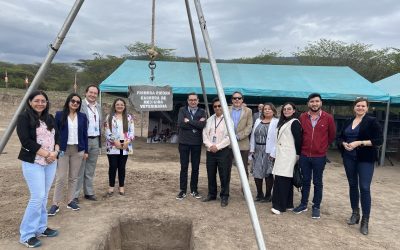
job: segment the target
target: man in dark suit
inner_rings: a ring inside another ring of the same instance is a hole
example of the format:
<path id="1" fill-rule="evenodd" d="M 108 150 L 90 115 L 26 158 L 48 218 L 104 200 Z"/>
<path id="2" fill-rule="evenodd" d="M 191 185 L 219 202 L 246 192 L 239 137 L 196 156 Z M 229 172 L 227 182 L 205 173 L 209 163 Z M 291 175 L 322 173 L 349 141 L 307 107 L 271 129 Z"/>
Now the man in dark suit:
<path id="1" fill-rule="evenodd" d="M 206 114 L 204 109 L 198 107 L 199 100 L 197 94 L 193 93 L 189 93 L 187 101 L 188 105 L 181 108 L 178 115 L 179 139 L 179 149 L 181 169 L 180 172 L 180 191 L 175 199 L 181 200 L 186 198 L 189 160 L 189 156 L 191 162 L 192 168 L 190 186 L 192 196 L 198 199 L 202 198 L 198 191 L 198 179 L 202 142 L 203 144 L 202 135 L 202 131 L 206 124 Z"/>

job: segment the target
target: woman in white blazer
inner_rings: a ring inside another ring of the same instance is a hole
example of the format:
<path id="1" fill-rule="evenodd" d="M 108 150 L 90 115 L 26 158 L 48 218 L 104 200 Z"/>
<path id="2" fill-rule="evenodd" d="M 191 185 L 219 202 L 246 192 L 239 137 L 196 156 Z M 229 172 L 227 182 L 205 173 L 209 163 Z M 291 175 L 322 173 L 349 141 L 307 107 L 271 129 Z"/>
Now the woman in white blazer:
<path id="1" fill-rule="evenodd" d="M 255 201 L 262 202 L 267 202 L 271 201 L 271 193 L 274 179 L 273 178 L 272 171 L 274 159 L 270 154 L 275 154 L 276 132 L 277 126 L 279 119 L 277 118 L 277 111 L 275 107 L 272 103 L 265 103 L 263 107 L 261 116 L 256 120 L 251 134 L 250 143 L 250 155 L 253 159 L 252 164 L 252 172 L 255 182 L 257 190 Z M 263 179 L 265 179 L 266 185 L 266 191 L 264 197 L 263 188 Z"/>
<path id="2" fill-rule="evenodd" d="M 288 102 L 283 105 L 281 112 L 281 116 L 278 123 L 278 127 L 276 147 L 275 162 L 272 174 L 273 173 L 275 177 L 272 199 L 272 206 L 271 211 L 275 214 L 279 214 L 293 208 L 293 187 L 292 183 L 294 167 L 298 160 L 301 150 L 301 137 L 302 139 L 301 125 L 299 121 L 296 117 L 296 106 L 292 103 Z"/>

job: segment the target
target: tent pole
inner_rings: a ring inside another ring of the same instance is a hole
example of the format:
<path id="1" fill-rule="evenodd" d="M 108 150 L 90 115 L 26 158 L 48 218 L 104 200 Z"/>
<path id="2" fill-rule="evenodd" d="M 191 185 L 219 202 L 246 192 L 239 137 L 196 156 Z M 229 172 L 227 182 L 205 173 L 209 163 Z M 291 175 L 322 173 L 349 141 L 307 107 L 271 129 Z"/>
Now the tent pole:
<path id="1" fill-rule="evenodd" d="M 202 72 L 200 59 L 197 46 L 195 34 L 194 30 L 193 25 L 191 14 L 190 7 L 188 0 L 185 0 L 185 2 L 188 18 L 189 23 L 190 27 L 192 40 L 193 44 L 194 51 L 195 53 L 197 66 L 201 84 L 206 111 L 208 115 L 209 118 L 210 116 L 210 112 L 208 103 L 207 96 L 205 88 L 203 76 Z"/>
<path id="2" fill-rule="evenodd" d="M 261 228 L 258 219 L 257 214 L 251 193 L 247 177 L 240 152 L 233 125 L 230 121 L 231 121 L 231 117 L 229 112 L 227 103 L 221 81 L 215 58 L 214 57 L 204 15 L 199 0 L 194 0 L 195 5 L 199 22 L 207 52 L 213 75 L 215 84 L 217 91 L 223 110 L 223 114 L 225 118 L 225 123 L 228 130 L 232 148 L 236 162 L 238 166 L 238 170 L 244 193 L 244 194 L 249 211 L 258 246 L 258 248 L 262 250 L 266 249 Z"/>
<path id="3" fill-rule="evenodd" d="M 46 73 L 51 63 L 59 49 L 74 20 L 80 9 L 84 1 L 85 0 L 76 0 L 76 1 L 71 10 L 64 23 L 53 44 L 50 44 L 50 48 L 48 53 L 44 61 L 40 67 L 33 80 L 31 84 L 21 102 L 4 134 L 0 142 L 0 154 L 6 145 L 12 134 L 16 126 L 18 115 L 23 111 L 29 96 L 32 92 L 38 88 Z"/>
<path id="4" fill-rule="evenodd" d="M 386 148 L 388 129 L 389 116 L 390 108 L 390 98 L 387 103 L 385 119 L 384 123 L 383 136 L 383 141 L 380 158 L 379 161 L 379 165 L 381 166 L 385 165 L 384 164 L 386 152 Z"/>

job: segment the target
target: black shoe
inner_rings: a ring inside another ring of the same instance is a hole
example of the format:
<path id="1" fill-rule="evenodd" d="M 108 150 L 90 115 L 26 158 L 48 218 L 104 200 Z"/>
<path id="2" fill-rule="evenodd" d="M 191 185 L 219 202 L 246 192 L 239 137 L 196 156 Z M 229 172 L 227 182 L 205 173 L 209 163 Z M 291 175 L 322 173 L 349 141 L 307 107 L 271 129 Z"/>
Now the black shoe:
<path id="1" fill-rule="evenodd" d="M 50 228 L 46 228 L 46 230 L 39 236 L 46 237 L 56 237 L 58 234 L 58 230 L 55 230 Z"/>
<path id="2" fill-rule="evenodd" d="M 354 209 L 351 216 L 347 222 L 348 225 L 352 225 L 357 224 L 359 223 L 360 217 L 359 208 L 355 209 Z"/>
<path id="3" fill-rule="evenodd" d="M 85 195 L 84 198 L 88 200 L 95 201 L 97 201 L 97 197 L 96 199 L 95 195 Z"/>
<path id="4" fill-rule="evenodd" d="M 77 204 L 79 204 L 79 199 L 78 198 L 74 198 L 73 201 Z"/>
<path id="5" fill-rule="evenodd" d="M 368 228 L 369 218 L 367 218 L 363 216 L 361 221 L 360 232 L 364 235 L 368 235 Z"/>
<path id="6" fill-rule="evenodd" d="M 267 203 L 272 201 L 272 197 L 270 194 L 269 196 L 265 196 L 261 202 Z"/>
<path id="7" fill-rule="evenodd" d="M 215 199 L 217 198 L 210 195 L 207 196 L 207 197 L 202 200 L 202 202 L 208 202 L 213 200 L 217 200 Z"/>
<path id="8" fill-rule="evenodd" d="M 226 198 L 222 199 L 221 200 L 221 207 L 226 207 L 228 204 L 228 199 Z"/>
<path id="9" fill-rule="evenodd" d="M 38 238 L 37 240 L 37 237 L 32 237 L 26 241 L 21 244 L 24 244 L 26 247 L 31 248 L 35 248 L 41 246 L 41 242 Z"/>

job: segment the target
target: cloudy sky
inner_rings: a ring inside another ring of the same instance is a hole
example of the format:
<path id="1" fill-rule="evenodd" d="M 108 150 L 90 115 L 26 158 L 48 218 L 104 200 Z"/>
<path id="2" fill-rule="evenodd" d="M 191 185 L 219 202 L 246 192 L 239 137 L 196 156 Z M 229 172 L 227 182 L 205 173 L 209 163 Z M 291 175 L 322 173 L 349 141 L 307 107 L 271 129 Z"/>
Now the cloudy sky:
<path id="1" fill-rule="evenodd" d="M 343 41 L 348 43 L 359 42 L 370 44 L 375 48 L 393 47 L 400 48 L 400 0 L 394 0 L 224 0 L 202 0 L 201 2 L 208 28 L 214 53 L 217 58 L 234 58 L 256 56 L 264 49 L 282 52 L 287 57 L 310 42 L 324 38 Z M 93 53 L 118 56 L 128 53 L 124 46 L 138 41 L 150 43 L 151 27 L 151 0 L 86 0 L 81 9 L 55 59 L 59 62 L 70 62 L 85 58 L 92 58 Z M 75 1 L 71 0 L 0 0 L 0 60 L 18 63 L 42 62 L 48 51 L 48 44 L 53 42 Z M 156 46 L 176 49 L 175 54 L 181 56 L 194 56 L 184 0 L 156 0 Z M 206 55 L 195 8 L 192 0 L 190 0 L 192 15 L 196 31 L 196 36 L 201 56 Z"/>

